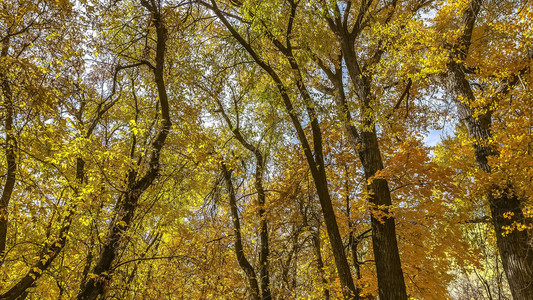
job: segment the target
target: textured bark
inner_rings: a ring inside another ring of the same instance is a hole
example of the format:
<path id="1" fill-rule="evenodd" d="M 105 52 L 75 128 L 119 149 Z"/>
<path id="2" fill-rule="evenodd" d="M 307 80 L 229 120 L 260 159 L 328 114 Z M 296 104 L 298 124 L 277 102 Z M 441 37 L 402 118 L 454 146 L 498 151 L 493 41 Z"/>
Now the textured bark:
<path id="1" fill-rule="evenodd" d="M 5 181 L 0 200 L 0 267 L 4 260 L 5 250 L 7 238 L 8 220 L 8 207 L 15 184 L 16 180 L 16 173 L 17 167 L 15 150 L 16 144 L 16 139 L 13 130 L 14 130 L 13 125 L 14 112 L 13 105 L 13 96 L 10 84 L 6 74 L 0 74 L 1 83 L 3 98 L 3 103 L 5 111 L 5 117 L 4 126 L 6 138 L 5 139 L 5 154 L 7 165 L 7 172 Z M 9 46 L 9 37 L 3 43 L 0 57 L 4 58 L 7 57 Z"/>
<path id="2" fill-rule="evenodd" d="M 326 17 L 330 28 L 337 36 L 341 45 L 341 49 L 348 73 L 360 103 L 361 110 L 360 115 L 365 117 L 358 121 L 362 128 L 359 133 L 353 124 L 351 114 L 345 99 L 344 88 L 342 81 L 342 69 L 337 68 L 335 74 L 322 64 L 320 65 L 334 85 L 336 92 L 336 102 L 352 144 L 359 155 L 367 182 L 367 190 L 369 194 L 369 201 L 385 216 L 378 219 L 373 214 L 371 217 L 372 237 L 378 283 L 379 295 L 380 299 L 389 300 L 400 300 L 407 299 L 407 295 L 396 237 L 395 220 L 390 216 L 388 207 L 393 204 L 388 183 L 385 179 L 372 179 L 376 172 L 383 169 L 383 165 L 375 125 L 375 118 L 372 114 L 372 109 L 370 105 L 372 98 L 371 91 L 372 79 L 371 75 L 365 75 L 358 61 L 354 46 L 355 40 L 362 27 L 363 20 L 372 2 L 373 1 L 362 1 L 356 21 L 352 28 L 348 28 L 347 17 L 349 13 L 349 7 L 346 7 L 342 21 L 340 13 L 334 18 Z M 379 48 L 368 63 L 370 65 L 377 63 L 381 58 L 383 51 Z M 393 1 L 392 6 L 397 2 Z"/>
<path id="3" fill-rule="evenodd" d="M 514 222 L 523 223 L 525 219 L 521 207 L 520 200 L 513 194 L 512 187 L 502 190 L 494 187 L 486 193 L 492 216 L 491 220 L 495 230 L 497 241 L 497 245 L 513 298 L 517 300 L 533 299 L 533 248 L 530 244 L 527 231 L 521 231 L 515 230 L 505 235 L 502 227 L 511 226 Z M 449 62 L 449 69 L 446 79 L 447 89 L 455 100 L 458 116 L 465 123 L 469 136 L 478 141 L 473 144 L 476 161 L 479 169 L 491 173 L 491 168 L 488 162 L 489 156 L 499 154 L 486 144 L 491 137 L 490 129 L 491 119 L 490 113 L 483 114 L 477 118 L 473 117 L 474 112 L 467 103 L 475 100 L 471 87 L 459 65 L 454 62 Z M 504 218 L 503 215 L 508 212 L 514 213 L 508 218 Z M 462 101 L 458 99 L 468 99 Z"/>
<path id="4" fill-rule="evenodd" d="M 520 201 L 513 192 L 512 186 L 502 189 L 494 187 L 487 192 L 492 217 L 492 223 L 496 232 L 497 245 L 513 298 L 517 300 L 533 299 L 533 248 L 530 243 L 527 231 L 520 231 L 516 230 L 504 235 L 503 226 L 509 226 L 515 222 L 520 223 L 525 221 Z M 474 117 L 474 111 L 469 104 L 476 100 L 470 84 L 465 76 L 465 67 L 462 62 L 466 60 L 476 19 L 482 5 L 483 0 L 473 0 L 462 16 L 462 23 L 464 27 L 463 34 L 452 51 L 452 56 L 448 64 L 448 71 L 443 77 L 445 87 L 455 102 L 459 119 L 465 124 L 469 135 L 475 141 L 473 147 L 478 168 L 486 172 L 491 173 L 491 167 L 488 163 L 488 159 L 492 154 L 496 156 L 500 154 L 487 143 L 491 138 L 491 114 L 489 110 L 478 117 Z M 503 95 L 511 88 L 513 80 L 503 83 L 499 94 Z M 504 218 L 503 214 L 509 212 L 513 213 L 510 218 Z"/>
<path id="5" fill-rule="evenodd" d="M 367 181 L 371 180 L 367 187 L 367 189 L 370 194 L 369 201 L 373 204 L 384 208 L 378 208 L 386 216 L 379 219 L 372 215 L 371 220 L 373 249 L 376 266 L 380 299 L 387 299 L 394 300 L 407 299 L 407 295 L 406 290 L 396 237 L 395 222 L 394 218 L 388 216 L 389 212 L 388 208 L 392 203 L 388 182 L 384 179 L 371 179 L 375 175 L 377 171 L 383 169 L 383 165 L 378 144 L 375 127 L 372 126 L 372 131 L 361 131 L 361 143 L 359 154 Z"/>
<path id="6" fill-rule="evenodd" d="M 240 222 L 239 218 L 235 192 L 231 178 L 231 173 L 223 163 L 222 166 L 222 170 L 226 185 L 228 190 L 229 196 L 229 200 L 232 217 L 233 224 L 234 228 L 235 246 L 235 251 L 238 263 L 245 273 L 246 274 L 251 292 L 252 299 L 261 299 L 260 295 L 259 286 L 257 280 L 255 271 L 253 267 L 249 262 L 245 256 L 242 241 Z"/>
<path id="7" fill-rule="evenodd" d="M 137 171 L 131 170 L 128 174 L 128 185 L 127 190 L 121 198 L 117 206 L 116 211 L 115 220 L 111 223 L 105 243 L 91 273 L 95 274 L 98 277 L 89 279 L 83 286 L 78 294 L 77 299 L 82 300 L 91 300 L 96 299 L 105 293 L 104 289 L 111 277 L 112 269 L 112 265 L 118 253 L 123 246 L 123 234 L 129 230 L 137 205 L 138 200 L 144 191 L 151 185 L 158 175 L 160 167 L 159 161 L 160 153 L 171 127 L 171 123 L 169 111 L 168 97 L 163 75 L 164 67 L 164 59 L 167 36 L 167 30 L 163 22 L 159 9 L 154 3 L 143 0 L 142 5 L 150 11 L 156 30 L 157 39 L 156 56 L 156 64 L 153 71 L 158 93 L 162 119 L 162 127 L 154 140 L 146 174 L 137 180 Z"/>
<path id="8" fill-rule="evenodd" d="M 489 199 L 493 223 L 497 237 L 497 245 L 510 288 L 514 300 L 520 300 L 533 299 L 533 249 L 530 244 L 527 231 L 523 231 L 515 230 L 505 235 L 504 234 L 503 226 L 510 226 L 515 222 L 524 222 L 524 218 L 519 199 L 508 191 L 504 191 L 502 195 L 498 197 L 489 194 Z M 505 212 L 511 212 L 515 214 L 510 219 L 502 217 Z"/>
<path id="9" fill-rule="evenodd" d="M 361 161 L 367 183 L 367 190 L 369 194 L 369 200 L 385 217 L 377 218 L 372 214 L 371 220 L 373 249 L 375 260 L 378 282 L 378 286 L 380 299 L 394 300 L 407 299 L 407 295 L 396 236 L 395 221 L 393 217 L 389 216 L 389 206 L 393 204 L 388 183 L 385 179 L 373 179 L 377 171 L 384 169 L 382 161 L 373 115 L 361 121 L 363 128 L 358 136 L 354 136 L 355 130 L 348 130 L 348 134 L 352 135 L 351 141 L 358 141 L 354 145 Z M 343 47 L 344 58 L 351 78 L 362 105 L 361 115 L 367 115 L 370 109 L 370 93 L 371 79 L 363 77 L 360 72 L 353 48 L 353 41 L 345 40 L 340 42 L 347 45 Z"/>
<path id="10" fill-rule="evenodd" d="M 292 52 L 292 47 L 290 43 L 290 38 L 294 16 L 296 12 L 296 5 L 295 1 L 289 1 L 291 8 L 287 33 L 286 46 L 267 33 L 267 36 L 287 59 L 293 71 L 299 93 L 304 101 L 311 126 L 313 148 L 311 145 L 291 102 L 287 87 L 283 83 L 276 71 L 269 65 L 262 60 L 252 47 L 235 29 L 227 19 L 214 0 L 209 3 L 200 2 L 212 10 L 239 43 L 248 53 L 256 63 L 260 67 L 269 75 L 276 85 L 286 110 L 297 133 L 298 139 L 302 147 L 311 172 L 321 207 L 329 239 L 333 252 L 335 263 L 345 299 L 359 299 L 359 290 L 354 284 L 349 264 L 344 251 L 344 245 L 339 230 L 328 187 L 323 156 L 321 129 L 314 108 L 313 102 L 304 84 L 299 68 Z"/>

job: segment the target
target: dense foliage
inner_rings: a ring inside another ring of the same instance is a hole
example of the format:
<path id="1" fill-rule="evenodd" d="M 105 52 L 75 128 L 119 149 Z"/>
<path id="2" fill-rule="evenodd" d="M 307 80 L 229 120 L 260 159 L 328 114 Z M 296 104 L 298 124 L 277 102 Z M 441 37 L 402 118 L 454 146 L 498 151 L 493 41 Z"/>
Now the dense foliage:
<path id="1" fill-rule="evenodd" d="M 0 299 L 494 299 L 533 300 L 533 185 L 533 1 L 521 0 L 0 0 L 0 183 Z"/>

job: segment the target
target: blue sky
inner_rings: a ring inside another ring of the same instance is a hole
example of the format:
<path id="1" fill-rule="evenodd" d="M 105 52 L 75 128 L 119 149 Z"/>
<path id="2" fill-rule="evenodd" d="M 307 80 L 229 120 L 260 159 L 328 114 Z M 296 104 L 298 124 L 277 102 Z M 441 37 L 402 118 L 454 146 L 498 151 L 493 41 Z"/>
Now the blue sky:
<path id="1" fill-rule="evenodd" d="M 424 142 L 427 146 L 435 146 L 441 141 L 441 137 L 443 133 L 443 130 L 430 130 L 427 136 L 425 137 Z"/>

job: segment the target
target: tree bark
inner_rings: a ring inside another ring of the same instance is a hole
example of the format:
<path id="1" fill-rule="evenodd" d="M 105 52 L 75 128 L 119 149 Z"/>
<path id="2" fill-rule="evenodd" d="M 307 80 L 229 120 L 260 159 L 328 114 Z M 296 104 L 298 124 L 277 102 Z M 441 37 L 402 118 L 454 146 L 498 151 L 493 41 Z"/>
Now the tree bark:
<path id="1" fill-rule="evenodd" d="M 514 230 L 504 235 L 503 227 L 510 226 L 514 223 L 523 223 L 525 219 L 521 206 L 521 201 L 513 192 L 513 188 L 509 187 L 503 190 L 494 186 L 486 194 L 490 206 L 492 223 L 496 234 L 497 245 L 513 298 L 517 300 L 533 299 L 533 248 L 529 242 L 529 237 L 527 231 Z M 480 170 L 490 173 L 492 169 L 488 163 L 488 157 L 499 153 L 486 144 L 491 138 L 490 128 L 491 120 L 490 112 L 475 118 L 474 113 L 468 103 L 475 100 L 471 87 L 459 65 L 454 62 L 450 62 L 446 81 L 448 90 L 454 99 L 457 107 L 458 117 L 465 123 L 469 136 L 477 141 L 473 146 L 477 165 Z M 505 218 L 504 214 L 512 211 L 509 218 Z M 467 102 L 459 100 L 467 98 Z"/>
<path id="2" fill-rule="evenodd" d="M 366 187 L 369 194 L 369 201 L 384 217 L 376 218 L 372 213 L 371 220 L 373 248 L 377 274 L 379 295 L 380 299 L 389 300 L 407 300 L 407 295 L 396 236 L 395 221 L 390 214 L 389 207 L 393 204 L 387 180 L 373 178 L 378 171 L 384 168 L 379 147 L 373 112 L 371 107 L 372 93 L 371 95 L 372 76 L 364 74 L 359 63 L 354 47 L 355 40 L 361 28 L 363 19 L 373 1 L 369 1 L 362 1 L 357 19 L 351 31 L 348 27 L 347 16 L 341 20 L 340 12 L 336 18 L 326 17 L 331 30 L 336 34 L 339 40 L 344 61 L 361 107 L 360 115 L 364 116 L 359 121 L 362 128 L 359 132 L 353 125 L 352 118 L 344 94 L 344 86 L 342 82 L 342 69 L 338 67 L 335 74 L 321 63 L 321 69 L 325 70 L 337 93 L 336 98 L 337 105 L 342 117 L 351 142 L 358 154 L 361 161 L 367 184 Z M 380 61 L 383 49 L 378 49 L 368 64 L 374 64 Z M 350 11 L 345 11 L 344 16 L 348 15 Z"/>
<path id="3" fill-rule="evenodd" d="M 116 210 L 115 220 L 111 223 L 105 243 L 101 251 L 98 259 L 91 273 L 95 274 L 98 277 L 89 279 L 83 286 L 77 297 L 78 300 L 92 300 L 96 299 L 105 293 L 104 289 L 111 277 L 112 269 L 112 264 L 123 244 L 123 234 L 129 230 L 137 205 L 138 200 L 142 194 L 153 182 L 158 176 L 160 167 L 159 160 L 160 154 L 165 141 L 171 127 L 168 98 L 163 74 L 164 68 L 164 58 L 166 46 L 167 34 L 167 30 L 163 22 L 159 9 L 152 0 L 151 3 L 146 0 L 142 0 L 141 4 L 148 9 L 151 14 L 156 30 L 157 39 L 156 56 L 156 64 L 152 71 L 153 71 L 158 93 L 162 119 L 162 127 L 154 140 L 146 174 L 139 179 L 136 178 L 138 174 L 134 169 L 127 174 L 128 184 L 127 190 L 120 200 Z"/>
<path id="4" fill-rule="evenodd" d="M 323 286 L 324 284 L 323 291 L 324 299 L 329 300 L 330 298 L 330 294 L 328 286 L 327 288 L 328 283 L 325 275 L 323 259 L 322 259 L 320 243 L 320 232 L 317 228 L 317 230 L 312 232 L 312 236 L 311 236 L 313 248 L 317 265 L 317 268 L 319 271 L 322 282 Z"/>
<path id="5" fill-rule="evenodd" d="M 1 74 L 0 77 L 3 95 L 3 103 L 5 110 L 5 120 L 4 124 L 5 128 L 5 153 L 7 165 L 7 172 L 5 181 L 0 200 L 0 267 L 4 260 L 7 237 L 8 221 L 8 208 L 12 193 L 13 192 L 16 180 L 16 173 L 17 167 L 15 150 L 16 144 L 16 139 L 14 134 L 13 121 L 14 117 L 13 100 L 13 95 L 7 74 Z M 4 58 L 7 57 L 9 48 L 9 37 L 3 43 L 0 57 Z"/>
<path id="6" fill-rule="evenodd" d="M 304 101 L 307 112 L 311 125 L 313 148 L 311 146 L 300 121 L 296 114 L 286 87 L 277 73 L 271 66 L 264 62 L 251 46 L 235 29 L 227 19 L 214 0 L 209 3 L 200 2 L 213 11 L 239 43 L 248 53 L 256 63 L 260 67 L 268 74 L 276 85 L 284 104 L 286 110 L 297 133 L 298 139 L 302 147 L 314 181 L 321 207 L 338 274 L 343 291 L 344 299 L 359 299 L 359 290 L 354 284 L 349 264 L 345 254 L 343 242 L 341 237 L 329 192 L 322 149 L 322 139 L 319 121 L 313 107 L 313 102 L 304 84 L 299 68 L 293 55 L 290 40 L 292 25 L 296 11 L 296 5 L 295 1 L 289 1 L 291 8 L 287 32 L 286 47 L 269 34 L 269 38 L 288 60 L 295 77 L 297 88 Z"/>
<path id="7" fill-rule="evenodd" d="M 233 224 L 234 228 L 235 246 L 235 251 L 238 263 L 245 273 L 248 279 L 251 292 L 252 299 L 261 299 L 260 295 L 259 286 L 257 280 L 255 271 L 253 267 L 249 262 L 245 256 L 242 241 L 240 222 L 239 218 L 235 192 L 231 178 L 231 171 L 227 169 L 224 163 L 222 163 L 222 170 L 226 185 L 228 190 L 229 196 L 229 200 L 232 217 Z"/>
<path id="8" fill-rule="evenodd" d="M 378 144 L 375 127 L 369 124 L 365 124 L 372 127 L 372 131 L 367 132 L 365 131 L 361 132 L 361 144 L 359 152 L 367 182 L 367 190 L 369 194 L 369 200 L 371 204 L 375 205 L 377 210 L 385 215 L 379 218 L 372 214 L 371 219 L 373 249 L 376 266 L 380 299 L 388 299 L 392 300 L 401 299 L 407 299 L 407 295 L 406 290 L 396 237 L 395 220 L 390 216 L 390 212 L 388 208 L 392 203 L 388 182 L 384 179 L 373 179 L 376 172 L 383 169 L 383 165 Z"/>
<path id="9" fill-rule="evenodd" d="M 67 214 L 63 221 L 63 225 L 59 232 L 59 238 L 49 243 L 45 244 L 44 249 L 39 256 L 39 260 L 33 266 L 27 274 L 14 285 L 5 293 L 0 296 L 0 300 L 11 300 L 24 299 L 28 293 L 28 289 L 33 286 L 38 279 L 42 276 L 44 272 L 53 262 L 65 246 L 67 241 L 67 236 L 72 222 L 72 218 L 75 212 L 75 207 L 69 206 L 71 207 L 67 207 Z M 76 162 L 76 181 L 81 184 L 83 182 L 85 161 L 79 157 Z"/>
<path id="10" fill-rule="evenodd" d="M 258 214 L 260 221 L 260 240 L 259 269 L 261 292 L 261 300 L 272 300 L 272 295 L 270 289 L 269 262 L 269 258 L 268 223 L 265 214 L 265 209 L 266 195 L 263 185 L 264 163 L 263 155 L 259 149 L 248 141 L 242 134 L 238 127 L 234 127 L 230 119 L 227 115 L 221 102 L 217 98 L 217 103 L 221 113 L 228 126 L 239 143 L 254 155 L 256 163 L 256 170 L 254 174 L 255 180 L 255 187 L 257 194 L 258 208 Z"/>
<path id="11" fill-rule="evenodd" d="M 496 232 L 497 245 L 512 294 L 515 300 L 533 299 L 533 248 L 530 243 L 527 231 L 514 230 L 504 235 L 503 227 L 510 226 L 514 223 L 521 223 L 525 221 L 520 201 L 513 191 L 512 187 L 503 188 L 493 187 L 486 192 L 489 203 L 492 217 L 492 223 Z M 490 110 L 476 118 L 470 104 L 476 100 L 470 84 L 466 77 L 465 68 L 462 62 L 466 60 L 476 19 L 481 9 L 483 0 L 473 0 L 465 11 L 462 17 L 463 33 L 458 43 L 452 50 L 452 55 L 448 64 L 448 70 L 444 77 L 444 85 L 456 104 L 458 116 L 466 126 L 469 136 L 475 140 L 473 147 L 478 168 L 487 173 L 491 173 L 491 167 L 488 163 L 488 157 L 500 155 L 497 151 L 487 144 L 492 137 L 490 129 L 492 120 Z M 511 87 L 507 81 L 500 96 L 505 93 Z M 504 214 L 510 212 L 514 213 L 505 219 Z"/>

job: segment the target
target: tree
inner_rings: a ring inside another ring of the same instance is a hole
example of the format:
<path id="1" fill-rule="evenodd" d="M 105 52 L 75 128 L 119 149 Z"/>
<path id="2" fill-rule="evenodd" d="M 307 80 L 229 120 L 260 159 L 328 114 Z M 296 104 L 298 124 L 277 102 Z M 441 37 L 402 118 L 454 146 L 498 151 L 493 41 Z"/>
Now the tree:
<path id="1" fill-rule="evenodd" d="M 461 32 L 450 50 L 450 58 L 447 63 L 447 71 L 443 76 L 442 83 L 456 104 L 458 117 L 465 124 L 468 135 L 472 140 L 472 144 L 477 165 L 482 172 L 491 173 L 494 168 L 489 162 L 493 156 L 498 157 L 500 152 L 492 142 L 494 136 L 492 132 L 494 111 L 501 99 L 507 97 L 511 89 L 518 84 L 521 77 L 530 72 L 530 63 L 533 58 L 531 50 L 527 44 L 519 46 L 525 51 L 524 61 L 510 71 L 508 75 L 489 75 L 484 65 L 476 65 L 475 58 L 470 58 L 475 26 L 484 5 L 482 1 L 471 1 L 465 8 L 459 7 L 464 10 L 459 24 Z M 505 228 L 525 222 L 521 198 L 512 183 L 494 182 L 492 186 L 488 186 L 485 196 L 489 204 L 493 223 L 497 239 L 497 244 L 514 299 L 528 299 L 533 297 L 533 289 L 531 285 L 533 257 L 533 251 L 527 231 L 523 230 L 512 230 L 506 233 Z M 487 75 L 491 87 L 486 90 L 482 87 L 479 92 L 475 92 L 474 81 L 476 77 L 484 81 Z M 494 81 L 493 76 L 499 79 Z"/>
<path id="2" fill-rule="evenodd" d="M 149 158 L 139 159 L 139 163 L 144 162 L 146 170 L 139 175 L 139 169 L 130 169 L 126 177 L 127 186 L 125 192 L 120 198 L 115 209 L 116 215 L 110 225 L 106 241 L 91 273 L 96 275 L 82 284 L 81 290 L 77 297 L 79 299 L 95 299 L 104 293 L 104 288 L 111 275 L 111 268 L 123 242 L 123 236 L 130 226 L 140 197 L 144 191 L 148 188 L 157 177 L 160 169 L 160 157 L 163 146 L 171 128 L 171 124 L 168 97 L 164 77 L 166 42 L 168 33 L 161 12 L 161 8 L 153 1 L 141 1 L 142 6 L 149 11 L 156 30 L 156 46 L 155 67 L 146 62 L 139 62 L 138 65 L 146 64 L 152 70 L 157 89 L 162 120 L 161 127 L 152 142 L 152 150 Z M 134 154 L 136 139 L 134 134 L 133 140 L 132 157 Z"/>
<path id="3" fill-rule="evenodd" d="M 533 173 L 531 67 L 533 7 L 526 1 L 329 1 L 141 0 L 125 1 L 16 1 L 0 4 L 0 90 L 0 178 L 2 185 L 0 232 L 0 299 L 95 299 L 100 298 L 141 299 L 286 299 L 466 299 L 529 299 L 531 207 Z"/>
<path id="4" fill-rule="evenodd" d="M 344 252 L 340 235 L 328 188 L 323 155 L 322 136 L 320 125 L 313 105 L 313 101 L 301 75 L 301 71 L 295 59 L 290 40 L 290 36 L 297 7 L 297 2 L 290 2 L 289 16 L 286 34 L 286 46 L 270 35 L 266 35 L 286 59 L 293 73 L 297 89 L 304 102 L 306 112 L 311 124 L 313 141 L 313 150 L 299 118 L 295 112 L 288 89 L 274 69 L 264 61 L 252 47 L 237 31 L 227 19 L 214 0 L 209 3 L 201 1 L 201 4 L 211 9 L 239 43 L 262 69 L 269 75 L 276 85 L 290 118 L 307 159 L 316 187 L 333 251 L 338 272 L 344 291 L 345 298 L 358 298 L 359 292 L 354 285 L 349 265 Z"/>

